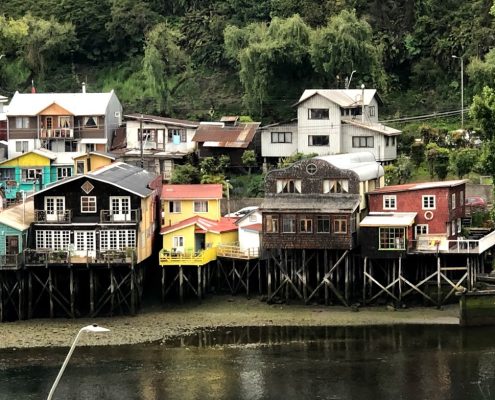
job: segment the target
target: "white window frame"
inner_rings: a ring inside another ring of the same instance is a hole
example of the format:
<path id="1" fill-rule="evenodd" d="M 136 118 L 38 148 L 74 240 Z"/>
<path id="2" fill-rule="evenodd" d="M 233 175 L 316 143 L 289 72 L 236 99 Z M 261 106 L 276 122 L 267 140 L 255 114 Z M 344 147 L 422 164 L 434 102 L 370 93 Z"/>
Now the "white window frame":
<path id="1" fill-rule="evenodd" d="M 464 191 L 460 191 L 460 195 L 459 202 L 461 206 L 464 205 Z"/>
<path id="2" fill-rule="evenodd" d="M 96 213 L 97 211 L 97 196 L 81 196 L 80 201 L 80 205 L 81 213 Z M 85 201 L 86 199 L 87 203 L 85 206 L 83 203 L 84 199 Z"/>
<path id="3" fill-rule="evenodd" d="M 96 231 L 82 231 L 76 230 L 78 231 L 74 231 L 74 247 L 75 251 L 88 252 L 94 252 L 96 249 Z"/>
<path id="4" fill-rule="evenodd" d="M 401 227 L 397 228 L 389 227 L 379 227 L 379 250 L 406 250 L 406 237 L 407 233 L 406 228 Z M 382 239 L 384 239 L 385 235 L 382 235 L 383 230 L 387 232 L 386 241 Z"/>
<path id="5" fill-rule="evenodd" d="M 348 232 L 348 221 L 346 218 L 342 217 L 338 217 L 333 219 L 333 233 L 338 234 L 347 234 Z"/>
<path id="6" fill-rule="evenodd" d="M 57 180 L 58 180 L 73 176 L 72 175 L 72 168 L 70 167 L 57 167 Z"/>
<path id="7" fill-rule="evenodd" d="M 199 201 L 199 200 L 193 202 L 193 209 L 194 213 L 208 213 L 208 209 L 209 209 L 208 205 L 208 201 Z"/>
<path id="8" fill-rule="evenodd" d="M 173 201 L 168 201 L 168 206 L 170 214 L 171 213 L 181 213 L 181 201 L 175 200 L 176 201 L 171 200 Z"/>
<path id="9" fill-rule="evenodd" d="M 462 222 L 461 218 L 458 218 L 457 221 L 457 233 L 461 233 L 462 231 Z"/>
<path id="10" fill-rule="evenodd" d="M 110 213 L 114 221 L 121 221 L 130 220 L 131 216 L 131 201 L 130 196 L 109 196 L 109 205 Z"/>
<path id="11" fill-rule="evenodd" d="M 352 147 L 355 148 L 373 148 L 374 146 L 374 137 L 372 136 L 353 136 L 352 139 Z"/>
<path id="12" fill-rule="evenodd" d="M 18 140 L 16 141 L 15 142 L 16 152 L 26 153 L 29 149 L 29 141 L 25 140 Z"/>
<path id="13" fill-rule="evenodd" d="M 328 108 L 309 108 L 308 111 L 308 119 L 311 120 L 329 120 L 329 116 L 330 112 Z"/>
<path id="14" fill-rule="evenodd" d="M 308 146 L 321 147 L 325 147 L 330 146 L 330 139 L 329 135 L 308 135 Z M 327 143 L 325 144 L 318 144 L 320 143 L 315 144 L 315 138 L 325 138 L 327 139 Z"/>
<path id="15" fill-rule="evenodd" d="M 96 116 L 86 116 L 84 117 L 83 118 L 83 128 L 86 129 L 98 129 L 98 117 Z M 88 125 L 88 123 L 91 118 L 94 121 L 95 125 Z"/>
<path id="16" fill-rule="evenodd" d="M 383 209 L 386 210 L 396 210 L 397 208 L 397 196 L 395 195 L 384 195 L 383 198 Z"/>
<path id="17" fill-rule="evenodd" d="M 16 117 L 15 118 L 15 125 L 16 129 L 28 129 L 30 128 L 29 117 L 25 117 L 20 116 Z"/>
<path id="18" fill-rule="evenodd" d="M 292 215 L 284 215 L 282 218 L 282 233 L 287 234 L 295 234 L 297 229 L 297 226 L 296 217 Z"/>
<path id="19" fill-rule="evenodd" d="M 100 230 L 100 239 L 99 243 L 101 251 L 114 250 L 124 250 L 128 248 L 136 248 L 136 230 Z"/>
<path id="20" fill-rule="evenodd" d="M 271 132 L 271 143 L 282 143 L 280 144 L 287 143 L 292 143 L 292 132 Z"/>
<path id="21" fill-rule="evenodd" d="M 71 244 L 70 240 L 71 236 L 71 231 L 67 230 L 36 230 L 36 249 L 64 250 L 68 250 Z"/>
<path id="22" fill-rule="evenodd" d="M 452 210 L 456 208 L 456 195 L 457 194 L 453 193 L 451 195 L 451 204 Z"/>
<path id="23" fill-rule="evenodd" d="M 427 224 L 419 224 L 415 226 L 415 238 L 419 237 L 417 236 L 420 235 L 427 235 L 429 231 L 429 225 Z"/>
<path id="24" fill-rule="evenodd" d="M 85 173 L 85 166 L 86 162 L 84 161 L 79 160 L 77 161 L 76 162 L 76 175 L 80 175 Z M 82 168 L 82 172 L 81 170 Z"/>
<path id="25" fill-rule="evenodd" d="M 422 198 L 422 209 L 425 210 L 435 210 L 436 208 L 436 195 L 423 195 Z"/>
<path id="26" fill-rule="evenodd" d="M 65 196 L 46 196 L 44 199 L 44 210 L 46 214 L 46 221 L 56 221 L 63 218 L 58 217 L 63 215 L 65 212 Z"/>
<path id="27" fill-rule="evenodd" d="M 310 217 L 301 217 L 299 221 L 299 232 L 302 233 L 313 233 L 313 219 Z"/>

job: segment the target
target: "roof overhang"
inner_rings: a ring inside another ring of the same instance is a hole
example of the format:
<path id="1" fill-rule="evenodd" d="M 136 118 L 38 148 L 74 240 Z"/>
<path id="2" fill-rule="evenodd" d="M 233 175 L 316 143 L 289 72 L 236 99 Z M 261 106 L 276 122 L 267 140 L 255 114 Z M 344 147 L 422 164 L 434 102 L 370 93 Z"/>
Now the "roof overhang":
<path id="1" fill-rule="evenodd" d="M 413 225 L 416 217 L 417 213 L 413 212 L 414 213 L 371 213 L 363 219 L 360 223 L 360 227 L 408 227 Z"/>

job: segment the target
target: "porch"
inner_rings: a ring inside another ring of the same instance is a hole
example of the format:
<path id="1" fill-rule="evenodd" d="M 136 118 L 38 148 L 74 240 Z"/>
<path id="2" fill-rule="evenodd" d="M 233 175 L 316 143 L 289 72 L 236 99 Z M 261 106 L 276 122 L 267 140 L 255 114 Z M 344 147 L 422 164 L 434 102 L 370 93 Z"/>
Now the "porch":
<path id="1" fill-rule="evenodd" d="M 28 249 L 24 250 L 24 264 L 29 267 L 36 266 L 46 266 L 50 264 L 66 264 L 70 265 L 75 264 L 134 264 L 136 259 L 135 249 L 127 248 L 129 249 L 99 251 L 93 252 L 87 251 L 85 255 L 81 255 L 81 252 L 74 256 L 73 251 L 67 250 L 39 249 Z"/>
<path id="2" fill-rule="evenodd" d="M 216 260 L 217 256 L 217 248 L 210 248 L 197 252 L 183 252 L 185 253 L 172 252 L 165 250 L 161 250 L 159 254 L 159 262 L 160 266 L 185 266 L 190 265 L 201 266 L 207 264 L 212 261 Z"/>

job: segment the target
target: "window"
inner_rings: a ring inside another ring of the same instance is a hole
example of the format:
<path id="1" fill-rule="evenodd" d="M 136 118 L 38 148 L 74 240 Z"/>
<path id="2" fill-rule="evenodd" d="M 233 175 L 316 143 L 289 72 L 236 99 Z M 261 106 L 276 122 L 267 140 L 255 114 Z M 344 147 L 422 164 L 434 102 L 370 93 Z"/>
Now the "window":
<path id="1" fill-rule="evenodd" d="M 311 163 L 306 166 L 306 172 L 311 175 L 314 175 L 317 171 L 317 166 L 315 164 Z"/>
<path id="2" fill-rule="evenodd" d="M 173 247 L 177 249 L 178 248 L 180 248 L 184 246 L 184 237 L 182 236 L 174 236 L 173 239 Z"/>
<path id="3" fill-rule="evenodd" d="M 15 169 L 13 168 L 0 168 L 0 179 L 8 181 L 9 180 L 15 180 Z"/>
<path id="4" fill-rule="evenodd" d="M 457 233 L 461 233 L 462 229 L 462 222 L 461 218 L 458 218 L 457 221 Z"/>
<path id="5" fill-rule="evenodd" d="M 15 127 L 18 129 L 28 129 L 30 126 L 30 122 L 29 117 L 16 117 L 15 120 Z"/>
<path id="6" fill-rule="evenodd" d="M 84 128 L 98 128 L 97 121 L 98 120 L 96 116 L 88 116 L 83 118 L 83 124 Z"/>
<path id="7" fill-rule="evenodd" d="M 464 191 L 460 191 L 460 196 L 459 201 L 461 206 L 464 205 Z"/>
<path id="8" fill-rule="evenodd" d="M 454 193 L 452 193 L 451 198 L 451 205 L 452 209 L 455 209 L 456 207 L 456 194 Z"/>
<path id="9" fill-rule="evenodd" d="M 278 179 L 277 182 L 277 193 L 301 193 L 301 180 L 299 179 Z"/>
<path id="10" fill-rule="evenodd" d="M 405 228 L 379 228 L 379 250 L 405 250 Z"/>
<path id="11" fill-rule="evenodd" d="M 65 197 L 61 196 L 49 196 L 45 197 L 45 209 L 46 213 L 50 215 L 54 215 L 62 213 L 65 211 Z"/>
<path id="12" fill-rule="evenodd" d="M 65 152 L 76 152 L 78 147 L 78 142 L 76 141 L 66 140 L 65 143 Z"/>
<path id="13" fill-rule="evenodd" d="M 91 152 L 96 151 L 96 147 L 94 143 L 87 143 L 86 145 L 85 143 L 85 148 L 86 152 Z"/>
<path id="14" fill-rule="evenodd" d="M 391 137 L 386 136 L 385 139 L 385 145 L 388 147 L 389 146 L 390 138 Z"/>
<path id="15" fill-rule="evenodd" d="M 168 132 L 168 142 L 172 142 L 174 144 L 185 143 L 187 139 L 186 134 L 186 130 L 184 129 L 180 129 L 177 128 L 173 129 L 169 129 Z"/>
<path id="16" fill-rule="evenodd" d="M 375 111 L 375 106 L 370 106 L 368 107 L 369 111 L 369 115 L 370 117 L 375 116 L 376 112 Z"/>
<path id="17" fill-rule="evenodd" d="M 208 212 L 208 202 L 206 201 L 194 201 L 194 212 L 197 213 L 204 213 Z"/>
<path id="18" fill-rule="evenodd" d="M 266 232 L 269 233 L 278 233 L 279 231 L 279 219 L 276 217 L 269 215 L 267 215 L 266 218 Z"/>
<path id="19" fill-rule="evenodd" d="M 318 216 L 317 219 L 317 233 L 330 233 L 330 218 L 327 216 Z"/>
<path id="20" fill-rule="evenodd" d="M 343 234 L 347 233 L 347 219 L 343 218 L 337 218 L 335 219 L 334 220 L 334 233 Z"/>
<path id="21" fill-rule="evenodd" d="M 420 224 L 415 226 L 415 236 L 417 239 L 418 235 L 427 235 L 429 230 L 429 226 L 426 224 Z"/>
<path id="22" fill-rule="evenodd" d="M 61 231 L 41 230 L 37 230 L 36 233 L 36 248 L 39 249 L 64 250 L 67 250 L 70 246 L 70 231 Z"/>
<path id="23" fill-rule="evenodd" d="M 181 202 L 179 201 L 169 201 L 169 212 L 172 213 L 180 213 L 181 211 Z"/>
<path id="24" fill-rule="evenodd" d="M 423 195 L 422 198 L 422 208 L 425 210 L 431 209 L 435 209 L 436 207 L 436 199 L 435 195 Z"/>
<path id="25" fill-rule="evenodd" d="M 70 128 L 71 126 L 71 117 L 69 116 L 60 116 L 59 119 L 59 126 L 62 128 Z"/>
<path id="26" fill-rule="evenodd" d="M 100 230 L 100 251 L 115 250 L 122 250 L 128 248 L 136 248 L 136 230 Z"/>
<path id="27" fill-rule="evenodd" d="M 28 151 L 28 141 L 16 141 L 15 144 L 16 148 L 16 152 L 20 152 L 24 153 Z"/>
<path id="28" fill-rule="evenodd" d="M 53 118 L 51 117 L 46 117 L 45 123 L 46 125 L 46 129 L 52 129 L 53 127 Z"/>
<path id="29" fill-rule="evenodd" d="M 313 229 L 312 228 L 312 219 L 309 217 L 302 217 L 300 220 L 300 230 L 298 230 L 302 233 L 312 233 Z"/>
<path id="30" fill-rule="evenodd" d="M 322 119 L 328 120 L 329 118 L 329 109 L 325 109 L 315 108 L 313 109 L 309 109 L 308 112 L 308 119 L 315 119 L 324 120 Z"/>
<path id="31" fill-rule="evenodd" d="M 124 221 L 129 220 L 131 216 L 130 203 L 130 196 L 110 196 L 109 199 L 110 210 L 110 214 L 112 217 L 113 221 Z"/>
<path id="32" fill-rule="evenodd" d="M 396 199 L 396 195 L 384 195 L 383 198 L 383 209 L 387 210 L 394 210 L 397 208 Z"/>
<path id="33" fill-rule="evenodd" d="M 338 179 L 334 180 L 324 180 L 323 183 L 323 193 L 348 193 L 349 191 L 349 181 L 346 179 Z"/>
<path id="34" fill-rule="evenodd" d="M 70 167 L 58 167 L 57 170 L 57 180 L 64 179 L 62 178 L 70 177 L 72 173 L 72 168 Z"/>
<path id="35" fill-rule="evenodd" d="M 95 231 L 75 231 L 75 251 L 95 251 Z"/>
<path id="36" fill-rule="evenodd" d="M 329 144 L 329 136 L 327 135 L 309 135 L 308 138 L 308 146 L 328 146 Z"/>
<path id="37" fill-rule="evenodd" d="M 21 170 L 22 178 L 23 181 L 27 181 L 36 180 L 42 177 L 42 169 L 36 169 L 26 168 L 28 169 L 23 169 Z"/>
<path id="38" fill-rule="evenodd" d="M 295 233 L 296 231 L 296 220 L 294 216 L 284 216 L 282 220 L 282 232 L 285 233 Z"/>
<path id="39" fill-rule="evenodd" d="M 353 136 L 355 137 L 352 137 L 352 147 L 355 148 L 373 148 L 374 146 L 374 140 L 373 136 L 365 136 L 361 137 L 357 136 Z"/>
<path id="40" fill-rule="evenodd" d="M 76 171 L 77 175 L 84 174 L 85 170 L 85 161 L 76 161 Z"/>
<path id="41" fill-rule="evenodd" d="M 290 132 L 271 132 L 271 143 L 292 143 L 292 133 Z"/>
<path id="42" fill-rule="evenodd" d="M 154 142 L 156 139 L 156 130 L 154 129 L 144 129 L 142 130 L 143 134 L 141 134 L 141 130 L 139 128 L 138 131 L 138 140 L 142 140 L 145 142 L 149 141 Z"/>
<path id="43" fill-rule="evenodd" d="M 392 144 L 392 146 L 395 146 L 396 142 L 396 138 L 394 137 L 391 138 Z"/>
<path id="44" fill-rule="evenodd" d="M 97 205 L 96 196 L 81 196 L 81 213 L 96 213 L 97 211 Z"/>
<path id="45" fill-rule="evenodd" d="M 456 222 L 457 221 L 453 220 L 451 222 L 451 234 L 454 235 L 455 235 L 456 231 Z"/>

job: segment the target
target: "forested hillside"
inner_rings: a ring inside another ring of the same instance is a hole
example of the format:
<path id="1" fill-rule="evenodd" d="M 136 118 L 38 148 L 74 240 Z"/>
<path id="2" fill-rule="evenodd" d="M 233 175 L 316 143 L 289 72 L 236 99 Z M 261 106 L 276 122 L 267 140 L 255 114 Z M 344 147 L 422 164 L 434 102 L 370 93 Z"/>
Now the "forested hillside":
<path id="1" fill-rule="evenodd" d="M 210 0 L 1 0 L 0 5 L 0 54 L 6 55 L 0 59 L 0 94 L 10 96 L 17 90 L 29 91 L 32 80 L 38 91 L 77 91 L 85 81 L 90 91 L 115 89 L 127 112 L 144 112 L 184 118 L 206 119 L 230 113 L 248 115 L 265 123 L 294 116 L 292 105 L 306 87 L 340 88 L 364 85 L 378 88 L 386 106 L 383 110 L 390 116 L 408 115 L 459 108 L 460 60 L 451 56 L 463 57 L 465 72 L 465 104 L 487 84 L 495 87 L 495 53 L 490 53 L 495 41 L 494 17 L 490 13 L 493 0 Z"/>

